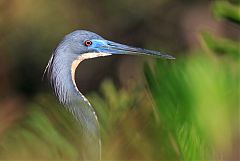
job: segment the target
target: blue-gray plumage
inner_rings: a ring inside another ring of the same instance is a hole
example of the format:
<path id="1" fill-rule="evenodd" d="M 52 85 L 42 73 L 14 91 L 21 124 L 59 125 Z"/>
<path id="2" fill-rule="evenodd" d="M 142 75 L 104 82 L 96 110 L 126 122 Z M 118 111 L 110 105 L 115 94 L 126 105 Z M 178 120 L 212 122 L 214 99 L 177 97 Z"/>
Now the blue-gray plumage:
<path id="1" fill-rule="evenodd" d="M 75 82 L 75 70 L 80 62 L 86 59 L 117 54 L 125 54 L 138 55 L 140 54 L 157 56 L 168 59 L 175 59 L 172 56 L 155 51 L 132 47 L 124 45 L 103 39 L 102 37 L 92 32 L 87 31 L 83 30 L 77 30 L 65 36 L 56 49 L 53 54 L 49 62 L 45 71 L 47 72 L 49 80 L 53 88 L 55 93 L 59 100 L 74 116 L 78 121 L 82 131 L 81 137 L 82 143 L 82 149 L 81 160 L 91 160 L 95 161 L 100 160 L 101 156 L 101 143 L 98 120 L 93 108 L 85 97 L 81 93 L 78 89 Z"/>

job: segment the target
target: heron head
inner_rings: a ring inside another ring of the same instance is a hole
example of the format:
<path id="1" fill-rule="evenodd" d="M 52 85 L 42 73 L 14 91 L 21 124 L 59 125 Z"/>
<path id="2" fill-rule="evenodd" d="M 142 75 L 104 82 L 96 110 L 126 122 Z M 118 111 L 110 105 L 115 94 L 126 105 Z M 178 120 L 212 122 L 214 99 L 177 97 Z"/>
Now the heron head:
<path id="1" fill-rule="evenodd" d="M 69 97 L 67 99 L 67 90 L 63 92 L 63 88 L 69 89 L 65 86 L 73 85 L 70 83 L 65 83 L 61 80 L 67 79 L 69 77 L 76 88 L 77 89 L 75 82 L 75 71 L 80 62 L 87 59 L 104 56 L 115 55 L 119 54 L 140 55 L 148 55 L 160 57 L 167 59 L 175 59 L 172 56 L 156 51 L 133 47 L 126 45 L 121 44 L 107 40 L 96 34 L 95 33 L 83 30 L 77 30 L 65 36 L 56 49 L 53 53 L 44 72 L 44 76 L 46 72 L 50 81 L 54 88 L 55 92 L 58 96 L 61 102 L 64 103 Z"/>
<path id="2" fill-rule="evenodd" d="M 97 57 L 104 56 L 121 54 L 136 55 L 148 55 L 161 57 L 167 59 L 174 59 L 174 57 L 170 55 L 166 54 L 156 51 L 133 47 L 126 45 L 107 40 L 96 34 L 95 33 L 83 30 L 77 30 L 65 36 L 63 43 L 67 41 L 70 43 L 66 43 L 71 51 L 71 53 L 75 54 L 78 57 L 84 57 L 84 59 L 94 58 Z"/>

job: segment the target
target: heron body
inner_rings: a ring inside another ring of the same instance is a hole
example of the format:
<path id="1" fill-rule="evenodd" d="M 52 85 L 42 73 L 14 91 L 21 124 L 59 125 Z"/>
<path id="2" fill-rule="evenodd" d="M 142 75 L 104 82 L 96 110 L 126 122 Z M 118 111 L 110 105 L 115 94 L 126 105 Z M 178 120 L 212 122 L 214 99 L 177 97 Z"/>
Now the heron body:
<path id="1" fill-rule="evenodd" d="M 75 82 L 75 71 L 78 65 L 84 60 L 97 57 L 106 56 L 117 54 L 126 54 L 139 55 L 137 54 L 153 55 L 161 57 L 168 59 L 174 59 L 172 56 L 155 51 L 132 47 L 125 45 L 106 40 L 100 36 L 92 32 L 87 31 L 83 30 L 77 30 L 65 36 L 59 44 L 53 53 L 45 70 L 48 75 L 49 81 L 53 88 L 54 92 L 58 98 L 61 104 L 62 104 L 71 112 L 78 122 L 82 132 L 80 136 L 82 145 L 82 149 L 81 160 L 88 160 L 97 161 L 101 159 L 101 140 L 98 120 L 94 110 L 87 99 L 81 93 L 78 89 Z"/>

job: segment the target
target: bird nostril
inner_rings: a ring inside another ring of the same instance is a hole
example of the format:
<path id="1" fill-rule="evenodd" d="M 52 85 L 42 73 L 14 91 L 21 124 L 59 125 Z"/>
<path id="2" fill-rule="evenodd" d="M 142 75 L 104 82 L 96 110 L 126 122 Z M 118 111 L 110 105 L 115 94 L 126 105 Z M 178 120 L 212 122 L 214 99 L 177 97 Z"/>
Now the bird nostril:
<path id="1" fill-rule="evenodd" d="M 90 40 L 86 40 L 84 43 L 85 46 L 89 46 L 93 44 L 92 43 Z"/>

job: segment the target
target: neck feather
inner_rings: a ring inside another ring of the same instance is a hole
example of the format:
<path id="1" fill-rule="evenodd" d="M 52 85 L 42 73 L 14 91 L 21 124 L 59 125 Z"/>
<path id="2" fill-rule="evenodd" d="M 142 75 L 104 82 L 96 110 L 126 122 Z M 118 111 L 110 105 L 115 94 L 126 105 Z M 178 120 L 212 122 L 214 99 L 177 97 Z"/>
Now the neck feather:
<path id="1" fill-rule="evenodd" d="M 71 57 L 72 53 L 67 53 L 66 54 L 67 50 L 63 48 L 59 48 L 61 49 L 57 49 L 51 58 L 47 67 L 48 77 L 56 95 L 61 103 L 71 112 L 79 123 L 81 127 L 83 140 L 84 158 L 87 158 L 87 160 L 99 160 L 100 156 L 100 142 L 99 127 L 97 117 L 94 110 L 88 101 L 81 93 L 78 89 L 75 82 L 75 73 L 76 69 L 80 62 L 85 59 L 80 57 L 77 58 Z"/>

